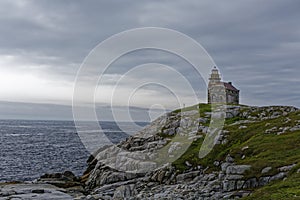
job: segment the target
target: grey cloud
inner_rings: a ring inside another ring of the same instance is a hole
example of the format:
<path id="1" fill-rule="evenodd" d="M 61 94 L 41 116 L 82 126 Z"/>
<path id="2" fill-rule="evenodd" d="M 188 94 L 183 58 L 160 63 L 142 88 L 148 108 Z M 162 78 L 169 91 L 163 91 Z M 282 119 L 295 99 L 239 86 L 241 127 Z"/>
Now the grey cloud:
<path id="1" fill-rule="evenodd" d="M 41 77 L 56 80 L 65 80 L 72 83 L 82 61 L 97 44 L 113 34 L 132 28 L 147 26 L 162 26 L 180 31 L 190 36 L 203 45 L 219 67 L 225 80 L 232 81 L 241 91 L 242 103 L 262 105 L 269 104 L 288 104 L 300 106 L 298 101 L 300 86 L 298 79 L 300 75 L 299 64 L 300 39 L 299 10 L 300 2 L 291 0 L 283 1 L 278 0 L 266 1 L 253 0 L 241 1 L 198 1 L 194 0 L 186 1 L 96 1 L 92 0 L 88 1 L 30 0 L 32 1 L 0 1 L 0 55 L 12 55 L 17 57 L 20 68 L 24 67 L 22 62 L 37 68 L 25 68 L 36 73 Z M 206 93 L 204 81 L 198 77 L 187 63 L 182 59 L 167 53 L 147 51 L 129 53 L 114 63 L 106 73 L 112 75 L 119 75 L 124 73 L 134 66 L 150 62 L 156 62 L 172 66 L 190 80 L 196 90 L 202 98 Z M 142 79 L 147 74 L 146 70 L 144 74 L 140 74 Z M 86 77 L 96 75 L 91 72 Z M 162 73 L 160 77 L 165 78 L 166 74 Z M 107 81 L 107 85 L 115 83 Z M 132 85 L 129 80 L 126 85 Z"/>

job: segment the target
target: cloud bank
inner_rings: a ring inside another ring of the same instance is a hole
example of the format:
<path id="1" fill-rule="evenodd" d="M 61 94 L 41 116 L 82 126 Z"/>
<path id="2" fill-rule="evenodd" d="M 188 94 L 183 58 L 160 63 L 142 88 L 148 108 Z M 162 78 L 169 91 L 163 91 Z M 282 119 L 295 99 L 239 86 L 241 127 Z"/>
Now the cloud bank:
<path id="1" fill-rule="evenodd" d="M 15 1 L 0 1 L 0 101 L 71 105 L 73 88 L 76 73 L 84 59 L 93 48 L 102 41 L 114 34 L 133 28 L 149 26 L 156 26 L 174 29 L 188 35 L 204 46 L 219 67 L 224 79 L 233 82 L 241 91 L 241 104 L 261 105 L 278 104 L 300 106 L 299 100 L 300 81 L 299 77 L 300 49 L 300 27 L 299 22 L 300 14 L 298 10 L 300 2 L 291 0 L 283 1 L 276 0 L 268 1 L 251 0 L 226 2 L 205 0 L 200 2 L 195 0 L 183 1 L 95 1 L 59 0 L 47 1 L 43 0 Z M 154 62 L 170 66 L 177 70 L 189 79 L 198 94 L 200 101 L 205 101 L 206 91 L 204 81 L 195 76 L 189 64 L 177 57 L 166 52 L 146 50 L 131 53 L 121 58 L 113 64 L 107 72 L 99 94 L 98 103 L 105 104 L 110 104 L 112 87 L 128 70 L 137 65 Z M 172 99 L 169 92 L 164 89 L 153 86 L 140 88 L 130 106 L 148 107 L 161 101 L 168 110 L 178 106 Z M 146 70 L 130 77 L 122 84 L 121 92 L 131 90 L 136 80 L 151 78 Z M 169 74 L 163 70 L 156 69 L 154 71 L 149 68 L 150 72 L 158 74 L 157 79 L 165 79 Z M 181 96 L 185 97 L 188 105 L 189 97 L 174 79 L 174 86 L 182 90 Z M 120 100 L 117 106 L 122 106 L 126 103 Z M 91 73 L 87 77 L 95 75 Z"/>

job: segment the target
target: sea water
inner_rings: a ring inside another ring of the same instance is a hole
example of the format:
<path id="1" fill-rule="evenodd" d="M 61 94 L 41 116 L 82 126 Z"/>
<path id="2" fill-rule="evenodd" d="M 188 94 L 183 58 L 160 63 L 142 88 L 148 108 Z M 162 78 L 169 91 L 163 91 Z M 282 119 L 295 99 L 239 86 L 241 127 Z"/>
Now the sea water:
<path id="1" fill-rule="evenodd" d="M 0 182 L 13 181 L 28 181 L 33 180 L 46 173 L 62 172 L 68 170 L 72 171 L 77 175 L 81 175 L 84 171 L 86 167 L 86 161 L 90 154 L 86 149 L 78 135 L 73 121 L 43 121 L 21 120 L 0 120 Z M 127 126 L 126 133 L 119 128 L 118 123 L 112 122 L 102 122 L 100 123 L 102 130 L 111 141 L 113 143 L 117 143 L 129 137 L 128 130 L 130 130 L 132 134 L 140 128 L 148 124 L 141 121 L 137 126 L 131 128 L 132 123 L 122 122 L 122 127 Z M 90 126 L 87 130 L 92 131 Z"/>

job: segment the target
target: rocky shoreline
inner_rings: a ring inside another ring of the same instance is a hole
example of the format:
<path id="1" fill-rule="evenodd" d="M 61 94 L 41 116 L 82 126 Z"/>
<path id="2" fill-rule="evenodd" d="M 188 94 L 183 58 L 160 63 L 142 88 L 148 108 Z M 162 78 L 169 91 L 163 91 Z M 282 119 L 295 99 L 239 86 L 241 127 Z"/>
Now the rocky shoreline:
<path id="1" fill-rule="evenodd" d="M 190 140 L 195 142 L 201 140 L 207 133 L 211 114 L 208 110 L 200 114 L 193 109 L 185 111 L 168 113 L 160 117 L 140 132 L 115 146 L 110 146 L 99 151 L 89 158 L 87 171 L 80 177 L 76 177 L 72 172 L 46 174 L 32 183 L 9 183 L 0 185 L 0 200 L 17 199 L 75 199 L 80 200 L 117 199 L 228 199 L 247 197 L 256 189 L 264 186 L 273 181 L 285 179 L 298 163 L 292 163 L 278 167 L 267 166 L 260 169 L 254 177 L 250 172 L 258 168 L 250 164 L 239 164 L 247 155 L 248 146 L 243 146 L 239 153 L 241 158 L 227 152 L 223 159 L 210 160 L 213 166 L 192 163 L 187 160 L 183 163 L 183 170 L 172 164 L 167 163 L 158 167 L 148 158 L 157 150 L 168 146 L 167 156 L 171 157 L 176 149 L 182 148 L 180 143 L 172 141 L 172 137 L 182 134 Z M 226 119 L 230 120 L 224 129 L 215 140 L 215 145 L 225 145 L 230 143 L 229 131 L 225 128 L 227 127 L 242 131 L 252 124 L 258 123 L 264 120 L 268 121 L 297 112 L 297 108 L 286 106 L 255 107 L 241 106 L 227 106 Z M 274 134 L 279 135 L 289 132 L 300 130 L 299 120 L 291 126 L 269 128 L 266 122 L 265 134 Z"/>

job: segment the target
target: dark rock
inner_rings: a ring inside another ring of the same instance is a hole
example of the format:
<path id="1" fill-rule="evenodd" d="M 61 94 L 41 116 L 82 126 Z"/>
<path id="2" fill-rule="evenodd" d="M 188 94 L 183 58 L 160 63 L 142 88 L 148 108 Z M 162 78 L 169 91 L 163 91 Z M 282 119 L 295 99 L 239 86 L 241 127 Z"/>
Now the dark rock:
<path id="1" fill-rule="evenodd" d="M 250 169 L 252 167 L 249 165 L 234 165 L 232 166 L 228 166 L 226 170 L 226 173 L 229 174 L 243 174 L 245 171 Z"/>
<path id="2" fill-rule="evenodd" d="M 80 180 L 80 179 L 75 176 L 71 171 L 66 171 L 63 173 L 45 174 L 41 176 L 38 180 L 38 183 L 45 183 L 50 184 L 56 186 L 60 188 L 68 188 L 81 185 Z"/>
<path id="3" fill-rule="evenodd" d="M 242 189 L 245 182 L 244 180 L 238 180 L 236 183 L 236 188 L 237 190 Z"/>
<path id="4" fill-rule="evenodd" d="M 259 180 L 259 186 L 263 186 L 269 183 L 270 177 L 268 176 L 264 177 L 260 177 Z"/>
<path id="5" fill-rule="evenodd" d="M 227 192 L 230 191 L 236 190 L 236 185 L 235 187 L 236 181 L 232 180 L 226 180 L 224 181 L 223 182 L 223 190 Z"/>
<path id="6" fill-rule="evenodd" d="M 225 161 L 229 163 L 233 163 L 234 162 L 234 158 L 232 157 L 228 154 L 225 160 Z"/>
<path id="7" fill-rule="evenodd" d="M 270 181 L 273 181 L 282 179 L 286 177 L 286 172 L 281 172 L 277 174 L 271 177 L 270 176 Z"/>
<path id="8" fill-rule="evenodd" d="M 43 189 L 36 189 L 31 191 L 32 193 L 41 194 L 45 193 L 45 190 Z"/>
<path id="9" fill-rule="evenodd" d="M 200 174 L 200 171 L 193 171 L 191 172 L 190 172 L 182 174 L 177 175 L 176 178 L 177 182 L 182 182 L 194 180 L 192 179 L 194 178 Z"/>
<path id="10" fill-rule="evenodd" d="M 65 171 L 63 174 L 63 178 L 65 178 L 69 180 L 75 180 L 76 178 L 76 177 L 73 172 L 69 171 Z"/>

